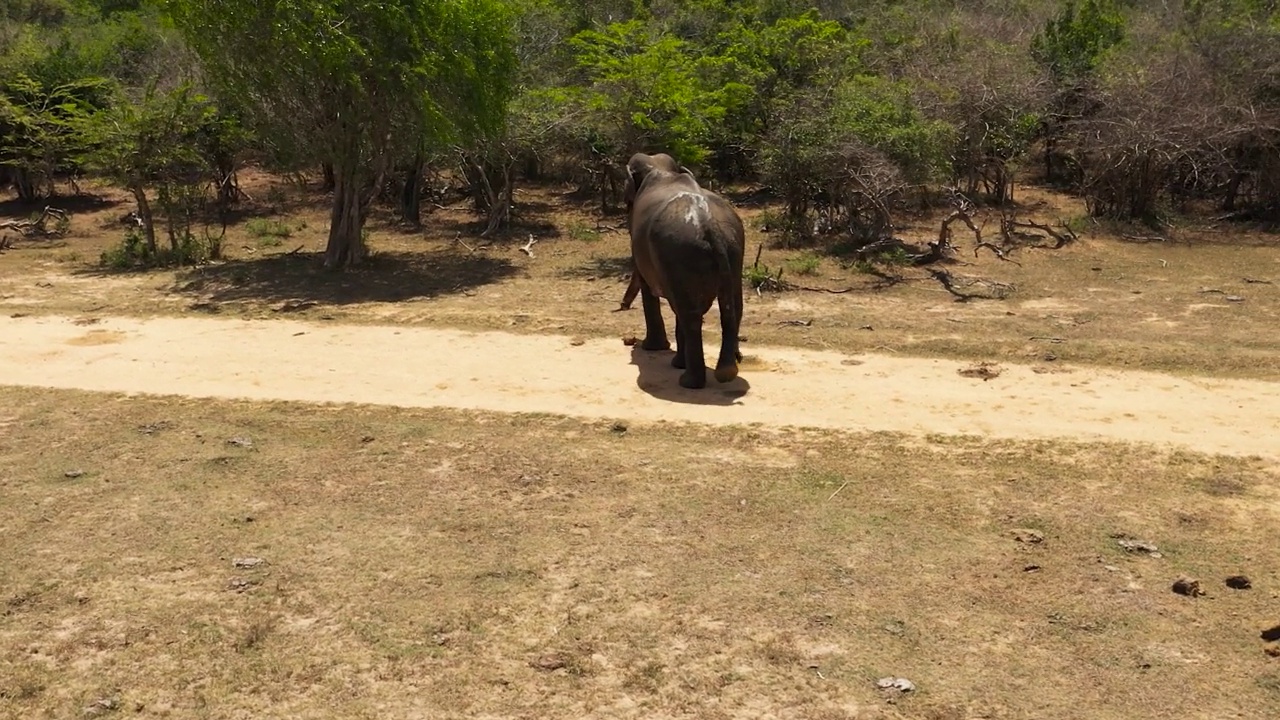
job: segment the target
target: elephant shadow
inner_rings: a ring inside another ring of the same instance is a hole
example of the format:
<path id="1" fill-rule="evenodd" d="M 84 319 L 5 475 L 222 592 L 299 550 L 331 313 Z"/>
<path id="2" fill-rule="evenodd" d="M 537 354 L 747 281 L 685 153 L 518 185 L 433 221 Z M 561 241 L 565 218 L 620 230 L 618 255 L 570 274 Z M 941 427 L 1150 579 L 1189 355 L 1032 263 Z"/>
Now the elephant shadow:
<path id="1" fill-rule="evenodd" d="M 705 388 L 696 390 L 687 389 L 678 385 L 681 371 L 672 367 L 671 362 L 674 352 L 670 350 L 662 351 L 646 351 L 637 346 L 631 347 L 631 364 L 638 366 L 637 385 L 641 390 L 658 399 L 673 402 L 704 405 L 725 406 L 739 404 L 740 399 L 748 393 L 751 385 L 741 375 L 728 383 L 719 383 L 712 376 L 712 371 L 708 368 L 708 381 Z"/>

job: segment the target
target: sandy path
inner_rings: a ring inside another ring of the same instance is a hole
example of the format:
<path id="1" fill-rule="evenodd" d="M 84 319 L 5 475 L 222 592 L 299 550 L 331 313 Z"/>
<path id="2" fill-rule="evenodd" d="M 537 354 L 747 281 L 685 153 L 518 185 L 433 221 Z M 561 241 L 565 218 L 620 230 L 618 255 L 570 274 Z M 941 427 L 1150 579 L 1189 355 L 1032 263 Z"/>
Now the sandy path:
<path id="1" fill-rule="evenodd" d="M 202 318 L 105 318 L 89 326 L 61 317 L 0 318 L 0 384 L 211 397 L 357 403 L 548 413 L 629 420 L 788 425 L 855 430 L 977 434 L 1006 438 L 1060 438 L 1142 441 L 1226 454 L 1280 456 L 1280 382 L 1177 378 L 1153 373 L 1087 369 L 1038 375 L 1030 367 L 1005 365 L 1003 374 L 989 381 L 963 377 L 956 372 L 968 363 L 867 355 L 854 359 L 836 353 L 749 346 L 750 360 L 738 381 L 698 392 L 679 389 L 667 354 L 634 352 L 615 339 L 573 343 L 570 338 L 411 327 L 371 327 L 285 321 L 245 321 Z"/>

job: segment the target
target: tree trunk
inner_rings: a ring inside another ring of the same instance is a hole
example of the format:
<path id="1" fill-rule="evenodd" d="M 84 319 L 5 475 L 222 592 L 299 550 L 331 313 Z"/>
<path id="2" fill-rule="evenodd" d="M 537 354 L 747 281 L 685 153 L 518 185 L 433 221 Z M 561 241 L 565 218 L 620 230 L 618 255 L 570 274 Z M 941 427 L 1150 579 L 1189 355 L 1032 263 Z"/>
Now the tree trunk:
<path id="1" fill-rule="evenodd" d="M 14 184 L 18 194 L 19 199 L 25 202 L 33 202 L 40 199 L 39 189 L 36 182 L 31 173 L 28 169 L 21 167 L 14 168 Z"/>
<path id="2" fill-rule="evenodd" d="M 401 194 L 400 203 L 402 220 L 409 223 L 415 228 L 421 226 L 421 205 L 422 179 L 425 162 L 421 155 L 417 155 L 407 169 Z"/>
<path id="3" fill-rule="evenodd" d="M 142 183 L 134 183 L 130 188 L 137 204 L 139 218 L 142 222 L 148 253 L 154 258 L 158 253 L 153 222 L 153 214 Z"/>
<path id="4" fill-rule="evenodd" d="M 330 229 L 324 263 L 325 269 L 339 269 L 357 264 L 364 258 L 367 252 L 362 234 L 368 208 L 362 197 L 362 189 L 358 169 L 354 167 L 334 167 L 334 187 Z"/>

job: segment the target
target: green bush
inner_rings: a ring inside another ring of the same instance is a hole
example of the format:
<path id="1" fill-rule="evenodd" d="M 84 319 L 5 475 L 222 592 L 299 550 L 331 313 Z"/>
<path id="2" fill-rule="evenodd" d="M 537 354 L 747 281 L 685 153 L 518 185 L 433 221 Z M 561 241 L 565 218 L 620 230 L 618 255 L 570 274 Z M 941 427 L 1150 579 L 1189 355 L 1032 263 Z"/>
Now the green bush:
<path id="1" fill-rule="evenodd" d="M 138 228 L 130 228 L 120 243 L 109 247 L 100 254 L 100 264 L 109 269 L 123 271 L 178 266 L 190 266 L 202 264 L 221 257 L 221 238 L 200 239 L 188 232 L 170 246 L 158 246 L 153 250 L 148 244 L 145 234 Z"/>
<path id="2" fill-rule="evenodd" d="M 245 229 L 250 236 L 260 240 L 275 240 L 275 245 L 279 245 L 281 240 L 288 238 L 293 235 L 293 228 L 287 223 L 277 220 L 261 218 L 253 218 L 246 222 Z"/>

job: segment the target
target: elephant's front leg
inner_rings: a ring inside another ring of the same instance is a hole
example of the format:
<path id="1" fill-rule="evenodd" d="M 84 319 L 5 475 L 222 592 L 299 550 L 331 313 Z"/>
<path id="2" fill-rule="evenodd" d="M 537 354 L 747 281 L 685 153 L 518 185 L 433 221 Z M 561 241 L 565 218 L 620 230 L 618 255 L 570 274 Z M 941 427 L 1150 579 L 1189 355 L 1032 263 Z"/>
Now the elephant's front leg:
<path id="1" fill-rule="evenodd" d="M 706 387 L 706 369 L 702 338 L 702 315 L 686 312 L 677 316 L 677 352 L 672 364 L 684 370 L 679 379 L 679 384 L 683 387 L 691 389 L 700 389 Z M 676 360 L 682 361 L 680 365 L 675 364 Z"/>
<path id="2" fill-rule="evenodd" d="M 660 299 L 652 293 L 647 283 L 638 274 L 640 286 L 640 291 L 646 326 L 646 335 L 641 344 L 641 348 L 647 351 L 658 351 L 670 349 L 670 343 L 666 335 L 664 322 L 662 317 Z"/>

